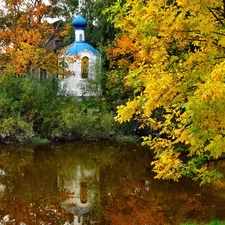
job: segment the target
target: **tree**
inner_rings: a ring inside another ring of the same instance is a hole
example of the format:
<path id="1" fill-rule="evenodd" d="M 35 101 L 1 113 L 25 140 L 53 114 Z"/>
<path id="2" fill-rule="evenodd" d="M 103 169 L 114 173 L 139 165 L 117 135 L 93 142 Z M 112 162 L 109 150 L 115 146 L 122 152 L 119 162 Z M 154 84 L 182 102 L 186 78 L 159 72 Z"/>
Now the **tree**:
<path id="1" fill-rule="evenodd" d="M 28 74 L 35 75 L 40 68 L 48 71 L 49 74 L 62 74 L 65 72 L 62 65 L 58 63 L 58 55 L 52 51 L 47 49 L 46 47 L 50 40 L 54 37 L 60 36 L 60 31 L 57 26 L 55 27 L 47 22 L 47 17 L 54 17 L 57 12 L 57 5 L 50 6 L 45 4 L 43 0 L 35 0 L 31 1 L 21 0 L 12 0 L 8 1 L 4 0 L 3 9 L 1 9 L 0 20 L 0 57 L 1 65 L 3 65 L 3 72 L 7 72 L 14 75 Z"/>
<path id="2" fill-rule="evenodd" d="M 71 24 L 71 22 L 77 14 L 80 9 L 83 17 L 87 20 L 88 24 L 85 30 L 85 41 L 89 43 L 95 47 L 101 47 L 106 46 L 109 40 L 113 40 L 116 34 L 116 30 L 112 24 L 107 20 L 108 15 L 102 13 L 105 9 L 112 5 L 115 1 L 109 0 L 105 1 L 97 0 L 98 1 L 91 0 L 81 1 L 80 7 L 78 4 L 78 0 L 58 0 L 57 3 L 58 9 L 58 14 L 62 16 L 67 22 Z M 72 25 L 66 38 L 65 45 L 69 44 L 74 41 L 74 33 Z"/>
<path id="3" fill-rule="evenodd" d="M 142 126 L 149 126 L 153 132 L 150 136 L 143 137 L 143 144 L 148 144 L 155 154 L 155 159 L 152 163 L 157 178 L 178 180 L 184 175 L 200 182 L 200 184 L 215 182 L 222 176 L 216 169 L 210 167 L 210 160 L 217 160 L 223 156 L 225 144 L 225 125 L 224 121 L 225 103 L 224 69 L 225 61 L 225 32 L 224 28 L 225 16 L 225 3 L 221 0 L 195 0 L 191 1 L 183 0 L 175 0 L 171 1 L 159 0 L 136 1 L 126 0 L 125 4 L 118 0 L 108 11 L 112 22 L 138 49 L 138 57 L 133 53 L 132 63 L 127 65 L 126 84 L 134 88 L 134 96 L 123 105 L 119 106 L 116 120 L 122 123 L 133 118 L 142 122 Z M 120 52 L 118 47 L 114 53 L 114 60 L 124 52 L 123 45 L 127 46 L 127 42 L 120 38 Z M 122 60 L 128 60 L 125 54 Z M 126 50 L 130 52 L 129 45 Z M 121 56 L 117 62 L 121 62 Z"/>
<path id="4" fill-rule="evenodd" d="M 86 41 L 96 47 L 99 46 L 107 46 L 108 42 L 108 41 L 113 40 L 117 31 L 116 30 L 112 24 L 107 20 L 107 15 L 102 13 L 105 9 L 111 6 L 116 1 L 114 0 L 101 1 L 101 0 L 96 1 L 90 0 L 86 0 L 88 1 L 85 1 L 83 6 L 81 10 L 85 18 L 87 19 L 88 23 L 86 30 Z"/>
<path id="5" fill-rule="evenodd" d="M 128 85 L 123 85 L 126 81 L 126 76 L 130 69 L 138 69 L 138 64 L 141 60 L 138 54 L 139 49 L 133 41 L 128 35 L 117 33 L 117 39 L 113 41 L 108 45 L 107 50 L 107 58 L 110 63 L 110 71 L 107 73 L 106 78 L 105 92 L 108 100 L 113 101 L 117 100 L 119 104 L 123 101 L 128 99 L 132 95 L 133 89 Z"/>
<path id="6" fill-rule="evenodd" d="M 51 1 L 54 2 L 57 9 L 58 15 L 59 16 L 63 17 L 65 20 L 71 22 L 75 15 L 78 11 L 78 0 L 57 0 L 53 1 L 55 0 Z"/>

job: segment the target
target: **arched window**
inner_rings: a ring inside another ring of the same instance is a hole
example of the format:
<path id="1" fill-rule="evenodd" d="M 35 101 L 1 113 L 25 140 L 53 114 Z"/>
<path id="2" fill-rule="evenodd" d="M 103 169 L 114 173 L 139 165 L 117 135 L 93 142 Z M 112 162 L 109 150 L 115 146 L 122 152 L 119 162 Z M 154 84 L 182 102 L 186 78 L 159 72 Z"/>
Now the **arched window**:
<path id="1" fill-rule="evenodd" d="M 80 41 L 82 41 L 82 34 L 80 34 L 79 37 L 80 37 Z"/>
<path id="2" fill-rule="evenodd" d="M 83 78 L 87 78 L 88 77 L 89 63 L 89 58 L 88 57 L 84 57 L 82 58 L 81 71 L 81 77 Z"/>

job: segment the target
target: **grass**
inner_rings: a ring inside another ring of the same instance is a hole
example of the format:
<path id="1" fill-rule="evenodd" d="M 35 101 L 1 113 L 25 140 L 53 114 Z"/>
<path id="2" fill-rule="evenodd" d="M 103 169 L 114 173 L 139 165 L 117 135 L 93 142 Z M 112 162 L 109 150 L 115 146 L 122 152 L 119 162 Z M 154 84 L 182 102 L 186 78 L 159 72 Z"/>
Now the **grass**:
<path id="1" fill-rule="evenodd" d="M 225 221 L 222 221 L 214 220 L 209 223 L 205 224 L 192 223 L 188 222 L 180 224 L 181 225 L 225 225 Z"/>

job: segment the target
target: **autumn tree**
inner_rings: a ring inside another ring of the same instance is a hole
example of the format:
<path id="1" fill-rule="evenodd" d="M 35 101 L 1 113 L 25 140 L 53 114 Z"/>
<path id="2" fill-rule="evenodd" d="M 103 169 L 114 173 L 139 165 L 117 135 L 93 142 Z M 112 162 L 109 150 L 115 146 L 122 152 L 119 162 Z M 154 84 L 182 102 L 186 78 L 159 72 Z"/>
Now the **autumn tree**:
<path id="1" fill-rule="evenodd" d="M 63 67 L 58 64 L 58 58 L 57 54 L 47 48 L 49 41 L 54 37 L 60 36 L 59 26 L 54 26 L 47 22 L 47 18 L 51 18 L 55 16 L 57 12 L 57 4 L 51 6 L 45 4 L 45 1 L 39 0 L 28 1 L 24 0 L 12 0 L 8 1 L 4 0 L 3 5 L 0 11 L 0 62 L 4 72 L 15 75 L 28 74 L 35 75 L 40 68 L 48 71 L 49 74 L 62 74 L 65 72 Z"/>
<path id="2" fill-rule="evenodd" d="M 125 85 L 127 79 L 126 76 L 130 69 L 135 69 L 134 70 L 138 68 L 138 64 L 141 59 L 138 54 L 139 50 L 138 48 L 131 38 L 126 34 L 122 34 L 119 32 L 116 39 L 114 41 L 110 42 L 107 48 L 107 59 L 110 63 L 109 68 L 110 68 L 106 75 L 106 79 L 105 92 L 108 100 L 114 101 L 117 100 L 119 104 L 125 100 L 125 101 L 134 94 L 132 92 L 134 88 L 129 85 Z"/>
<path id="3" fill-rule="evenodd" d="M 224 118 L 225 106 L 224 66 L 225 50 L 225 3 L 221 0 L 175 0 L 171 1 L 159 0 L 136 1 L 126 0 L 125 5 L 119 0 L 106 12 L 110 12 L 110 18 L 116 28 L 120 29 L 126 39 L 122 38 L 116 40 L 119 45 L 116 51 L 112 49 L 113 57 L 118 65 L 122 64 L 127 67 L 125 84 L 134 88 L 134 96 L 124 105 L 119 106 L 116 120 L 122 123 L 133 118 L 141 121 L 143 125 L 151 128 L 152 134 L 143 138 L 143 144 L 148 144 L 155 154 L 155 159 L 152 163 L 157 178 L 178 180 L 184 175 L 192 178 L 201 184 L 214 182 L 222 176 L 217 170 L 210 167 L 210 160 L 218 160 L 224 155 L 225 139 L 225 122 Z M 127 63 L 126 51 L 130 53 L 133 46 L 138 49 L 132 55 L 131 63 Z M 126 40 L 133 44 L 128 45 Z"/>

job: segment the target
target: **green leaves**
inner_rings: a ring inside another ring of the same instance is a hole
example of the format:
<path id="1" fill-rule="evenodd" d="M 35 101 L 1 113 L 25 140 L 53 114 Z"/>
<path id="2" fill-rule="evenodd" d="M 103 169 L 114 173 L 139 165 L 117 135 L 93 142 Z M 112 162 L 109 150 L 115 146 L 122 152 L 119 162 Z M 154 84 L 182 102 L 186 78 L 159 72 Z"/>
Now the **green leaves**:
<path id="1" fill-rule="evenodd" d="M 48 78 L 49 79 L 42 80 L 28 76 L 23 77 L 6 77 L 1 81 L 0 90 L 0 141 L 5 142 L 7 141 L 14 142 L 18 141 L 23 142 L 29 141 L 35 137 L 38 136 L 51 139 L 58 138 L 67 139 L 82 139 L 86 140 L 97 139 L 109 139 L 119 135 L 118 125 L 114 120 L 114 114 L 105 107 L 102 102 L 98 102 L 95 100 L 89 102 L 84 100 L 81 102 L 77 100 L 74 96 L 66 96 L 63 89 L 61 91 L 59 80 Z"/>

